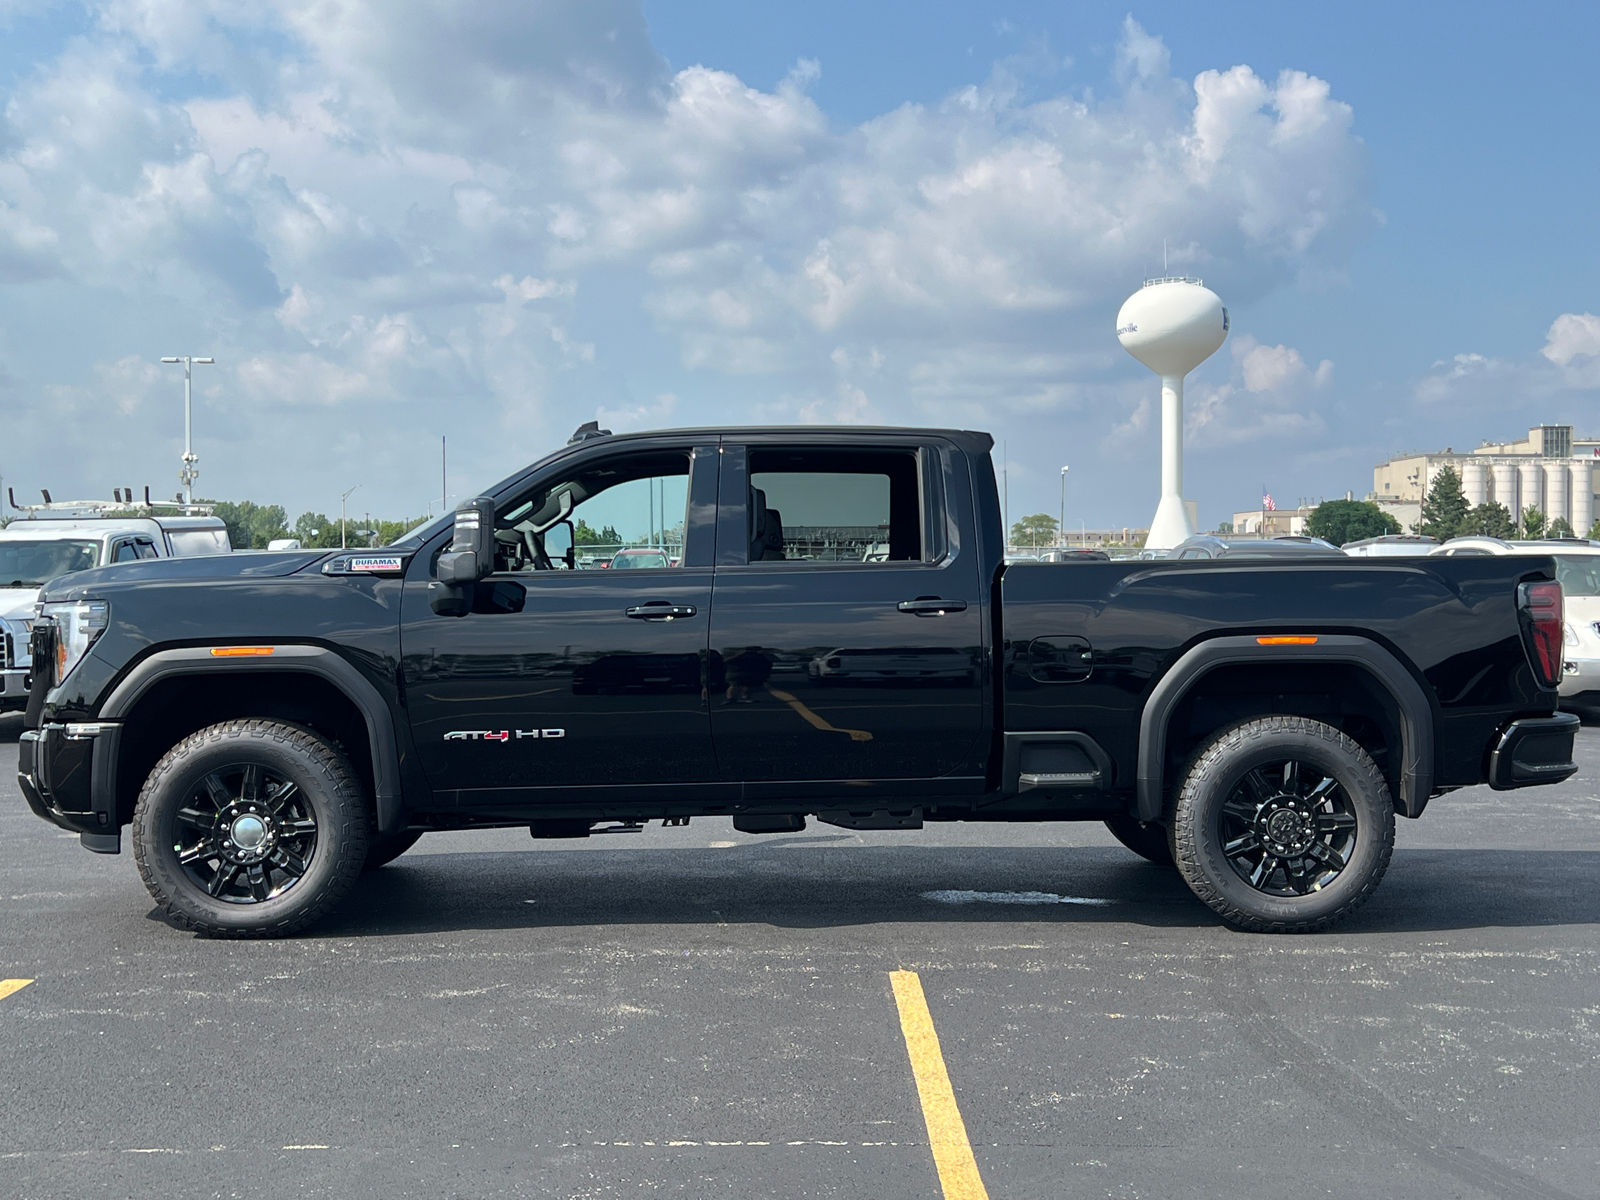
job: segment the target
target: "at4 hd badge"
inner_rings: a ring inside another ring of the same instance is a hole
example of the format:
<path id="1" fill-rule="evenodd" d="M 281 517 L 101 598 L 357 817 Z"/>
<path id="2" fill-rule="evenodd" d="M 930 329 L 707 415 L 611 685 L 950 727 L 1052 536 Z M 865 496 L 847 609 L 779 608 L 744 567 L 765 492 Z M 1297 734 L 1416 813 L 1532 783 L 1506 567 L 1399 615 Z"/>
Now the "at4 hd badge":
<path id="1" fill-rule="evenodd" d="M 483 730 L 453 731 L 444 734 L 444 740 L 508 742 L 514 739 L 519 740 L 527 738 L 540 739 L 556 739 L 565 737 L 565 730 L 560 728 L 549 729 L 487 731 Z"/>

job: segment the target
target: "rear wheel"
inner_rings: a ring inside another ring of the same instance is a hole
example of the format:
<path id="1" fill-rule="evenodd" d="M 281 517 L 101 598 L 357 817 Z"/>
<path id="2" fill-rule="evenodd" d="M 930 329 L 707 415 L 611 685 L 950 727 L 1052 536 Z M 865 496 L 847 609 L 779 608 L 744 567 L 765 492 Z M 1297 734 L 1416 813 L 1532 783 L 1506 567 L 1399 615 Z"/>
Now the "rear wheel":
<path id="1" fill-rule="evenodd" d="M 1167 828 L 1158 823 L 1146 823 L 1124 814 L 1106 819 L 1105 824 L 1108 829 L 1124 846 L 1151 862 L 1163 866 L 1173 866 L 1173 860 Z"/>
<path id="2" fill-rule="evenodd" d="M 351 889 L 367 857 L 369 818 L 357 778 L 343 755 L 311 731 L 289 724 L 260 720 L 235 720 L 200 730 L 166 752 L 146 781 L 135 808 L 132 837 L 140 873 L 151 895 L 178 925 L 211 936 L 258 937 L 290 934 L 329 913 Z"/>
<path id="3" fill-rule="evenodd" d="M 1364 903 L 1379 884 L 1391 858 L 1394 836 L 1394 809 L 1386 781 L 1369 755 L 1352 739 L 1331 726 L 1304 718 L 1279 716 L 1254 720 L 1225 731 L 1202 749 L 1191 762 L 1183 780 L 1171 822 L 1172 851 L 1179 870 L 1196 895 L 1232 925 L 1259 932 L 1307 932 L 1330 926 Z"/>

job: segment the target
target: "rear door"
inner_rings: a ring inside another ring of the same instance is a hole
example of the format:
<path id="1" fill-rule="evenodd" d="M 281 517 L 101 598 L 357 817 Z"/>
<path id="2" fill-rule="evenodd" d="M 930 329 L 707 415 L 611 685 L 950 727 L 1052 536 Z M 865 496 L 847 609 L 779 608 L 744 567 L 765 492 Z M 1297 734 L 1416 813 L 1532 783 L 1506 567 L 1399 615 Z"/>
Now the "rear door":
<path id="1" fill-rule="evenodd" d="M 941 777 L 973 778 L 984 772 L 977 746 L 984 723 L 984 607 L 976 547 L 960 545 L 962 523 L 946 519 L 947 481 L 965 478 L 951 469 L 959 450 L 934 442 L 862 446 L 841 437 L 725 443 L 719 496 L 717 559 L 708 678 L 713 736 L 722 779 L 743 782 L 903 781 L 908 785 Z"/>

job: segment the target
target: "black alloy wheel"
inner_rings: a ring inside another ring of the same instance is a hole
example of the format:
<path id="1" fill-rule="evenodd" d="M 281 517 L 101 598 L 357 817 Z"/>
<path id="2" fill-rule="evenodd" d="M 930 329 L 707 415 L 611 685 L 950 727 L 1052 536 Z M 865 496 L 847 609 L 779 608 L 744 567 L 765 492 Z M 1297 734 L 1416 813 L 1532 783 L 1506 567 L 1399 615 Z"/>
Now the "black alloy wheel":
<path id="1" fill-rule="evenodd" d="M 1272 761 L 1247 771 L 1220 808 L 1222 851 L 1235 872 L 1256 890 L 1273 896 L 1302 896 L 1322 890 L 1346 869 L 1355 844 L 1357 821 L 1350 799 L 1336 779 L 1315 765 L 1292 757 L 1281 762 Z"/>
<path id="2" fill-rule="evenodd" d="M 148 890 L 176 924 L 212 936 L 279 936 L 298 930 L 325 915 L 347 894 L 367 859 L 370 818 L 362 791 L 350 765 L 333 746 L 310 730 L 279 722 L 237 719 L 196 732 L 168 751 L 147 778 L 135 809 L 132 833 L 138 866 Z"/>
<path id="3" fill-rule="evenodd" d="M 1349 914 L 1374 892 L 1391 858 L 1394 834 L 1394 809 L 1386 781 L 1362 746 L 1327 724 L 1296 717 L 1268 717 L 1225 730 L 1194 757 L 1183 780 L 1172 819 L 1172 849 L 1179 869 L 1198 897 L 1236 927 L 1265 932 L 1302 932 L 1323 928 Z"/>
<path id="4" fill-rule="evenodd" d="M 213 898 L 236 904 L 258 903 L 279 897 L 303 879 L 316 851 L 318 828 L 314 809 L 295 782 L 255 762 L 238 762 L 210 771 L 191 787 L 189 796 L 177 812 L 174 851 L 188 878 Z"/>

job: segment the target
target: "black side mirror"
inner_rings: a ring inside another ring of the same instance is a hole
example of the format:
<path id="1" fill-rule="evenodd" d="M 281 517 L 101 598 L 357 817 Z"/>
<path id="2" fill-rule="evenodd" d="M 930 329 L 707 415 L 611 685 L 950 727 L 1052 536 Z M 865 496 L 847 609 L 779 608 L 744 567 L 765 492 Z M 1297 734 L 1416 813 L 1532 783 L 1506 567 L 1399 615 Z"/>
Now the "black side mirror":
<path id="1" fill-rule="evenodd" d="M 430 584 L 430 607 L 439 615 L 463 616 L 471 610 L 475 584 L 494 570 L 494 501 L 488 497 L 478 497 L 457 507 L 451 545 L 438 559 L 435 567 L 436 583 Z"/>

